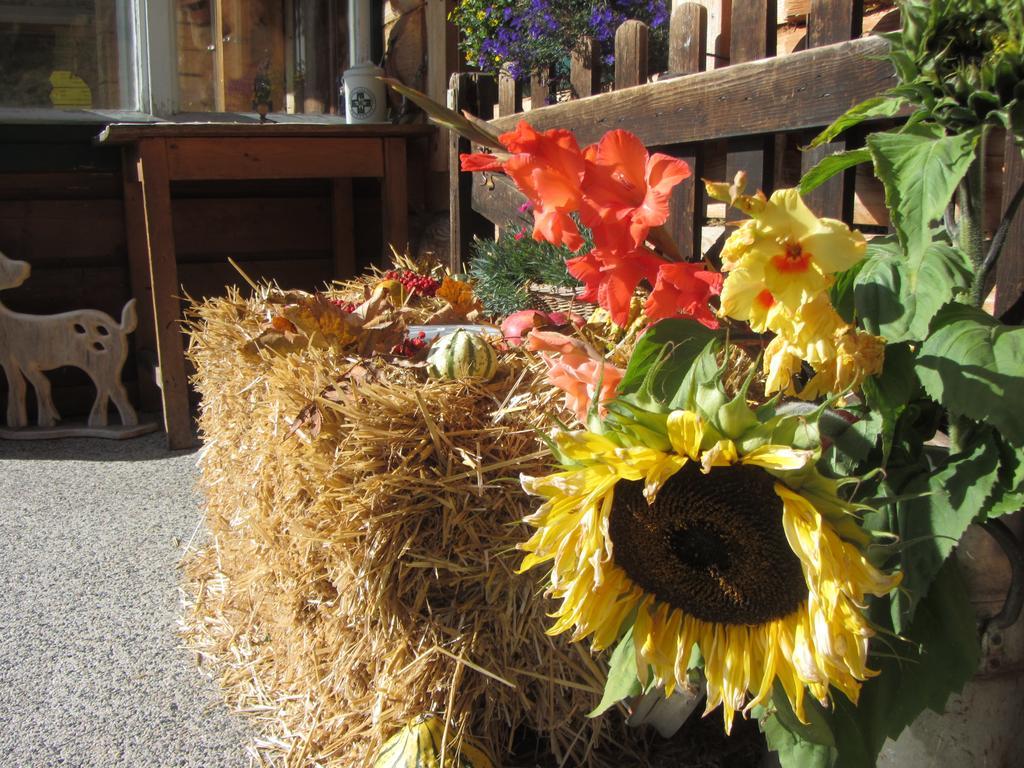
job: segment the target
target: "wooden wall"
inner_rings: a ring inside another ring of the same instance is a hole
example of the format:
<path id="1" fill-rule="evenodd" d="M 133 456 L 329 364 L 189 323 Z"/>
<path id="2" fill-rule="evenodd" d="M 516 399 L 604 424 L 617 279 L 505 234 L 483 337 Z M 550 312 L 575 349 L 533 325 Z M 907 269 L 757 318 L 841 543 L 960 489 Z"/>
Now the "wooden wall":
<path id="1" fill-rule="evenodd" d="M 118 317 L 130 291 L 122 197 L 120 151 L 92 145 L 103 125 L 0 125 L 0 252 L 32 264 L 32 277 L 21 287 L 3 292 L 0 301 L 15 311 L 44 314 L 91 307 Z M 288 288 L 316 289 L 332 278 L 329 181 L 183 183 L 172 188 L 179 275 L 184 291 L 195 298 L 222 295 L 225 285 L 246 286 L 226 260 L 233 256 L 254 279 L 275 279 Z M 363 268 L 379 250 L 381 227 L 377 181 L 367 179 L 354 181 L 357 254 L 364 254 Z M 55 385 L 55 401 L 64 416 L 87 413 L 93 390 L 84 375 L 75 370 L 62 370 L 50 375 Z M 125 378 L 134 399 L 135 357 L 125 365 Z M 0 402 L 6 399 L 6 381 L 0 375 Z"/>

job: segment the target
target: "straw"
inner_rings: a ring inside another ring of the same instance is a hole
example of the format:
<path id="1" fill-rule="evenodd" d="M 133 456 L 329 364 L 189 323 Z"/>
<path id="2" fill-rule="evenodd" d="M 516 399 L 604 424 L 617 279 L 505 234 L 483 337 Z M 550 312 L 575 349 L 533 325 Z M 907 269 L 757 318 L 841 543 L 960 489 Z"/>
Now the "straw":
<path id="1" fill-rule="evenodd" d="M 450 755 L 464 734 L 506 765 L 642 765 L 643 744 L 623 727 L 621 717 L 585 718 L 600 699 L 607 662 L 566 639 L 544 634 L 556 605 L 541 595 L 543 574 L 515 574 L 521 556 L 514 547 L 530 535 L 521 521 L 537 504 L 518 487 L 518 473 L 545 474 L 552 465 L 536 430 L 552 422 L 560 400 L 522 353 L 503 353 L 498 378 L 491 382 L 427 380 L 421 368 L 402 366 L 383 358 L 358 359 L 341 350 L 313 346 L 286 354 L 252 347 L 267 316 L 268 287 L 246 300 L 236 291 L 193 307 L 189 318 L 196 385 L 202 396 L 200 427 L 205 444 L 200 479 L 208 537 L 185 561 L 187 608 L 182 632 L 204 666 L 217 673 L 228 702 L 251 717 L 260 733 L 251 750 L 262 764 L 284 766 L 358 766 L 367 764 L 385 740 L 414 716 L 431 711 L 445 716 Z M 507 755 L 531 731 L 544 750 L 518 760 Z"/>

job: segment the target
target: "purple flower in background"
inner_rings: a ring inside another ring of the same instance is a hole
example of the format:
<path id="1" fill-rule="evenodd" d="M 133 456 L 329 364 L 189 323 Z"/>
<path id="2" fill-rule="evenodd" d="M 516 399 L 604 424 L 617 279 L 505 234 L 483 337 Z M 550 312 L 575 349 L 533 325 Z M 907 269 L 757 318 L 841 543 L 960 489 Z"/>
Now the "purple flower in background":
<path id="1" fill-rule="evenodd" d="M 461 46 L 467 61 L 485 71 L 504 71 L 519 79 L 531 72 L 541 70 L 554 72 L 556 91 L 568 88 L 569 56 L 583 38 L 593 38 L 599 46 L 602 63 L 612 64 L 615 34 L 619 26 L 628 19 L 640 19 L 652 28 L 651 42 L 652 68 L 662 66 L 667 53 L 667 29 L 671 8 L 667 0 L 459 0 L 450 17 L 461 31 Z M 610 77 L 610 69 L 605 69 L 603 76 Z"/>

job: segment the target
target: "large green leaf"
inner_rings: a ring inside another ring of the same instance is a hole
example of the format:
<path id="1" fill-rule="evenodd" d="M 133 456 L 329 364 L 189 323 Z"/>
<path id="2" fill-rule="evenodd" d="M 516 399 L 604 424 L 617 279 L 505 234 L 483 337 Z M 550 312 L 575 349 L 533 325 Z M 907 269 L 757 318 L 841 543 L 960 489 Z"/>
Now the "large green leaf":
<path id="1" fill-rule="evenodd" d="M 607 680 L 601 701 L 595 709 L 589 713 L 588 717 L 597 717 L 625 698 L 642 693 L 642 687 L 637 675 L 636 658 L 633 639 L 633 626 L 630 627 L 612 653 Z"/>
<path id="2" fill-rule="evenodd" d="M 914 371 L 914 356 L 908 343 L 886 345 L 883 369 L 880 374 L 868 377 L 863 383 L 862 388 L 865 399 L 873 414 L 877 413 L 881 417 L 882 459 L 881 466 L 885 468 L 890 454 L 898 420 L 909 402 L 920 391 L 920 384 Z"/>
<path id="3" fill-rule="evenodd" d="M 887 738 L 895 738 L 926 709 L 942 712 L 951 693 L 958 692 L 977 670 L 980 654 L 975 615 L 955 559 L 950 557 L 940 571 L 929 595 L 919 606 L 912 625 L 905 634 L 910 644 L 893 639 L 892 648 L 869 659 L 869 665 L 881 673 L 865 683 L 856 707 L 840 694 L 834 692 L 834 710 L 830 718 L 838 749 L 838 759 L 834 768 L 873 768 L 879 751 Z M 873 647 L 877 650 L 880 644 L 877 638 Z"/>
<path id="4" fill-rule="evenodd" d="M 904 99 L 887 95 L 882 95 L 865 100 L 848 110 L 812 140 L 809 147 L 817 147 L 832 140 L 846 130 L 857 125 L 866 120 L 874 118 L 893 117 L 898 113 L 904 103 Z"/>
<path id="5" fill-rule="evenodd" d="M 854 298 L 855 283 L 859 273 L 866 263 L 866 259 L 862 259 L 849 269 L 836 275 L 835 281 L 829 290 L 830 298 L 837 312 L 845 322 L 853 324 L 856 320 Z"/>
<path id="6" fill-rule="evenodd" d="M 800 179 L 799 189 L 800 195 L 806 195 L 824 183 L 833 176 L 849 168 L 868 161 L 872 159 L 869 151 L 866 147 L 832 154 L 824 157 Z"/>
<path id="7" fill-rule="evenodd" d="M 974 157 L 979 135 L 977 131 L 946 136 L 942 128 L 932 125 L 919 124 L 905 127 L 899 132 L 875 133 L 868 137 L 867 143 L 874 161 L 875 174 L 884 184 L 886 202 L 891 212 L 893 222 L 907 255 L 909 275 L 915 274 L 928 246 L 932 241 L 931 224 L 942 216 L 959 182 L 966 173 Z"/>
<path id="8" fill-rule="evenodd" d="M 869 244 L 866 258 L 854 281 L 854 304 L 857 315 L 865 329 L 874 334 L 883 336 L 891 343 L 926 338 L 932 320 L 941 308 L 969 288 L 972 275 L 969 263 L 962 251 L 935 239 L 926 248 L 916 274 L 912 273 L 899 245 L 891 238 L 878 238 Z"/>
<path id="9" fill-rule="evenodd" d="M 687 407 L 695 391 L 694 367 L 706 351 L 710 352 L 720 344 L 720 333 L 692 320 L 680 318 L 664 320 L 651 327 L 638 341 L 618 389 L 620 398 L 643 409 L 663 412 L 679 407 Z"/>
<path id="10" fill-rule="evenodd" d="M 802 723 L 793 711 L 781 682 L 776 678 L 771 701 L 771 713 L 760 720 L 760 727 L 765 735 L 768 747 L 777 753 L 782 768 L 830 768 L 837 757 L 835 741 L 827 713 L 818 702 L 810 698 L 806 699 L 804 709 L 808 723 Z"/>
<path id="11" fill-rule="evenodd" d="M 897 503 L 899 534 L 903 548 L 902 557 L 903 579 L 893 618 L 896 631 L 902 631 L 913 617 L 919 603 L 928 593 L 936 576 L 972 520 L 985 516 L 986 505 L 997 483 L 1000 452 L 993 433 L 985 429 L 971 436 L 969 449 L 949 459 L 947 464 L 935 473 L 922 472 L 912 478 L 906 486 L 899 489 L 900 496 L 917 496 Z"/>
<path id="12" fill-rule="evenodd" d="M 787 728 L 777 714 L 772 714 L 762 721 L 761 726 L 769 749 L 777 753 L 782 768 L 831 768 L 837 756 L 836 746 L 817 743 L 803 738 L 800 734 Z"/>
<path id="13" fill-rule="evenodd" d="M 986 516 L 991 518 L 1013 513 L 1024 508 L 1024 448 L 1010 445 L 1000 439 L 1000 457 L 999 480 L 986 510 Z"/>
<path id="14" fill-rule="evenodd" d="M 951 413 L 989 424 L 1001 432 L 1004 438 L 1017 445 L 1024 444 L 1024 410 L 1016 400 L 1024 390 L 1024 328 L 1005 326 L 980 309 L 961 304 L 950 304 L 934 318 L 932 335 L 922 344 L 917 361 L 917 373 L 928 395 L 948 409 Z"/>

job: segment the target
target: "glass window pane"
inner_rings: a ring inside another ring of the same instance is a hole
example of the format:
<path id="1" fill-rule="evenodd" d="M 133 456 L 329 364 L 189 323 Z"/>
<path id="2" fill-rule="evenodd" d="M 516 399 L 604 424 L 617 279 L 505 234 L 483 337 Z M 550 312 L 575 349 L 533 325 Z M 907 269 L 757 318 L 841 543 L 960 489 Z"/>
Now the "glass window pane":
<path id="1" fill-rule="evenodd" d="M 0 0 L 0 107 L 18 107 L 72 109 L 136 109 L 137 104 L 134 76 L 132 0 Z"/>
<path id="2" fill-rule="evenodd" d="M 220 111 L 241 112 L 337 113 L 337 84 L 342 67 L 346 30 L 343 0 L 180 0 L 177 9 L 177 54 L 179 107 L 182 112 Z"/>

